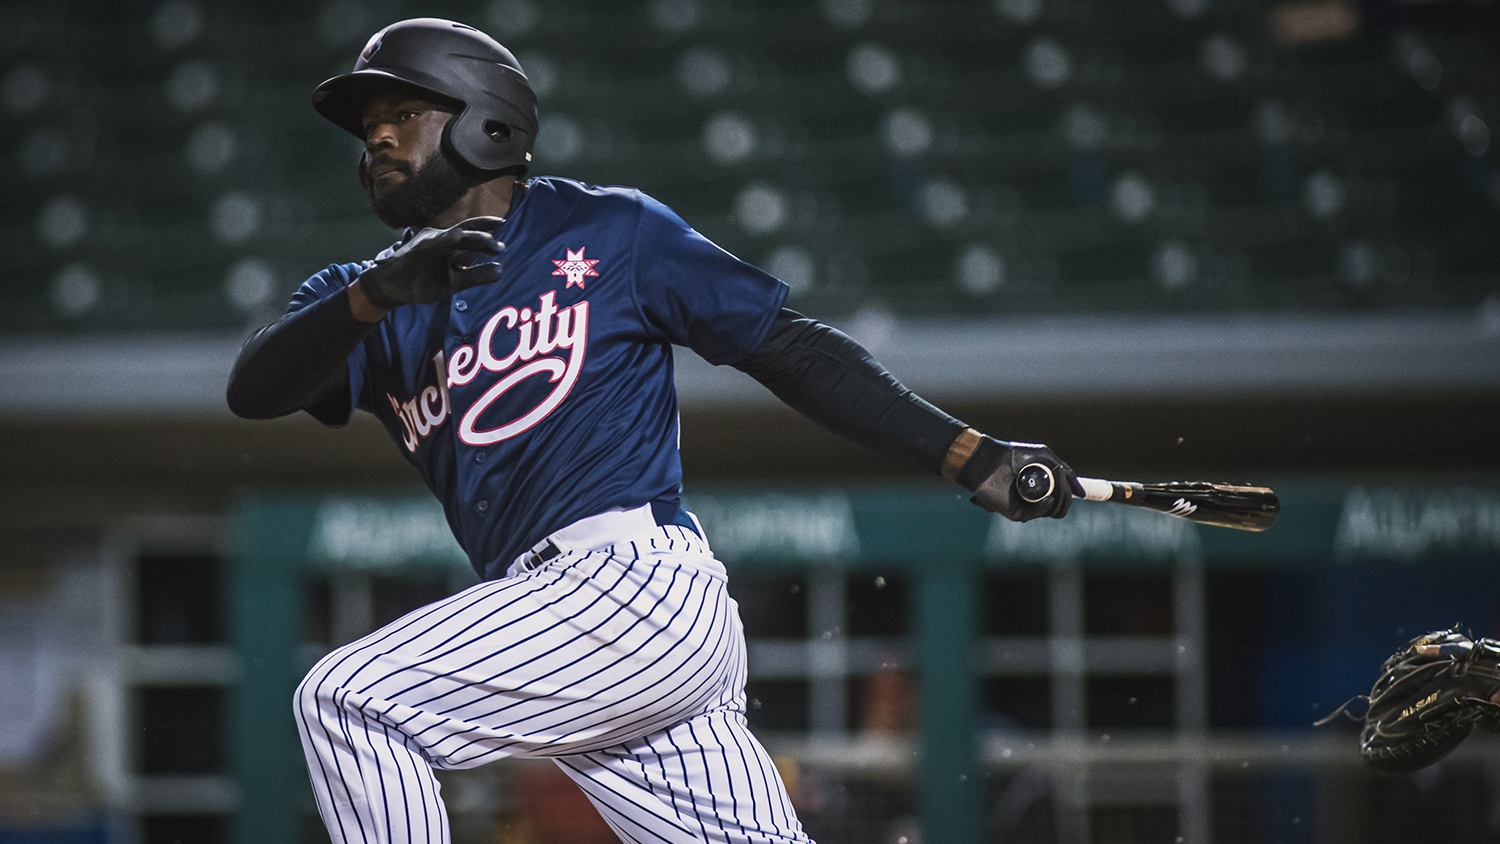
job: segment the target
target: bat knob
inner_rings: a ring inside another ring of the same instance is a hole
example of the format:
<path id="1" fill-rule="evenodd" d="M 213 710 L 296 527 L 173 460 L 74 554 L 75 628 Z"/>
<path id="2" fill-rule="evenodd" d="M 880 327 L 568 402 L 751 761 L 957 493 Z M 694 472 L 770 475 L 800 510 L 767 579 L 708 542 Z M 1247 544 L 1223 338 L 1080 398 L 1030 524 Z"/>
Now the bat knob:
<path id="1" fill-rule="evenodd" d="M 1028 503 L 1037 503 L 1051 495 L 1055 488 L 1055 479 L 1052 470 L 1046 465 L 1039 463 L 1031 463 L 1021 468 L 1017 473 L 1015 483 L 1019 496 Z"/>

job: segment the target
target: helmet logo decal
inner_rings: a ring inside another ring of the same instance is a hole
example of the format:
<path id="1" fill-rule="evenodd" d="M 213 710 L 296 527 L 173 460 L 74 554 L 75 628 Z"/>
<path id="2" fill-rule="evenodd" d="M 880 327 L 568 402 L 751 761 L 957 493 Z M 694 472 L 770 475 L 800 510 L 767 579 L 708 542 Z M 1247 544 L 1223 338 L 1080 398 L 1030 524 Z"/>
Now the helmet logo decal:
<path id="1" fill-rule="evenodd" d="M 364 63 L 368 65 L 376 52 L 379 50 L 383 36 L 387 30 L 381 30 L 373 35 L 367 43 L 361 53 L 360 60 Z"/>
<path id="2" fill-rule="evenodd" d="M 593 268 L 602 259 L 585 259 L 584 254 L 586 246 L 576 251 L 565 248 L 566 260 L 552 260 L 557 267 L 551 275 L 560 276 L 567 276 L 565 289 L 577 284 L 581 289 L 585 287 L 584 276 L 591 276 L 597 277 L 599 273 Z"/>

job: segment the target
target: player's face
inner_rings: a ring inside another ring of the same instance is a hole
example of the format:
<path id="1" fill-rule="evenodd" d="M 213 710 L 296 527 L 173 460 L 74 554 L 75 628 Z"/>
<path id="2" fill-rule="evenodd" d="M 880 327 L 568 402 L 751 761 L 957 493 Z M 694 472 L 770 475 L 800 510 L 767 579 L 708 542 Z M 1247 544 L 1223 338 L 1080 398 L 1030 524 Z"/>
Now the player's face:
<path id="1" fill-rule="evenodd" d="M 372 95 L 361 112 L 365 136 L 365 162 L 372 198 L 394 186 L 411 180 L 419 167 L 440 149 L 443 128 L 455 112 L 444 106 L 400 90 L 393 90 Z"/>
<path id="2" fill-rule="evenodd" d="M 441 141 L 444 126 L 455 112 L 444 106 L 397 89 L 371 95 L 362 111 L 366 140 L 361 172 L 362 183 L 368 192 L 372 209 L 381 220 L 393 228 L 420 228 L 427 225 L 467 194 L 477 183 L 475 179 L 459 171 L 443 152 Z"/>

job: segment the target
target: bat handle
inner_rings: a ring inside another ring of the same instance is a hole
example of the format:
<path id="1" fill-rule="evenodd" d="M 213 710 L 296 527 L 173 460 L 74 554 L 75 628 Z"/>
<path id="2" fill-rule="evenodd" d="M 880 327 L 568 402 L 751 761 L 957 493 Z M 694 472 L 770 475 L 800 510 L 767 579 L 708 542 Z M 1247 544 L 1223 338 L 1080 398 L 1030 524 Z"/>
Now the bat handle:
<path id="1" fill-rule="evenodd" d="M 1048 466 L 1040 463 L 1031 463 L 1021 468 L 1017 473 L 1015 481 L 1018 495 L 1027 503 L 1036 503 L 1044 500 L 1054 492 L 1056 485 L 1055 475 Z"/>
<path id="2" fill-rule="evenodd" d="M 1017 491 L 1021 498 L 1029 503 L 1036 503 L 1043 500 L 1055 490 L 1055 476 L 1049 467 L 1040 463 L 1033 463 L 1025 466 L 1017 473 L 1016 482 Z M 1076 477 L 1078 484 L 1084 491 L 1085 499 L 1097 501 L 1108 501 L 1113 499 L 1128 500 L 1139 491 L 1139 485 L 1130 484 L 1092 478 Z"/>
<path id="3" fill-rule="evenodd" d="M 1121 494 L 1117 496 L 1123 500 L 1129 500 L 1140 489 L 1130 490 L 1130 484 L 1092 478 L 1078 477 L 1076 479 L 1080 488 L 1084 490 L 1084 496 L 1087 500 L 1098 501 L 1109 501 L 1116 498 L 1117 486 Z"/>

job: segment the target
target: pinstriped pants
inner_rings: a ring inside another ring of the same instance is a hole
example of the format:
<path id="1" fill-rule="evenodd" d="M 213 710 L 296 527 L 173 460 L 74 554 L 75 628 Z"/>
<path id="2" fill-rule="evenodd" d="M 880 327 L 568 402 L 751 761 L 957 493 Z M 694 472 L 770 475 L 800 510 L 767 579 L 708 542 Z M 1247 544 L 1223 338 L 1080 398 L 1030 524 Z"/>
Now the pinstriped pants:
<path id="1" fill-rule="evenodd" d="M 504 757 L 550 757 L 577 783 L 624 842 L 808 842 L 770 758 L 746 727 L 744 716 L 745 644 L 736 606 L 726 591 L 724 570 L 692 532 L 670 525 L 600 550 L 567 552 L 533 571 L 479 585 L 414 612 L 322 658 L 297 689 L 295 712 L 317 804 L 334 844 L 408 844 L 449 841 L 446 813 L 432 769 L 464 769 Z"/>

